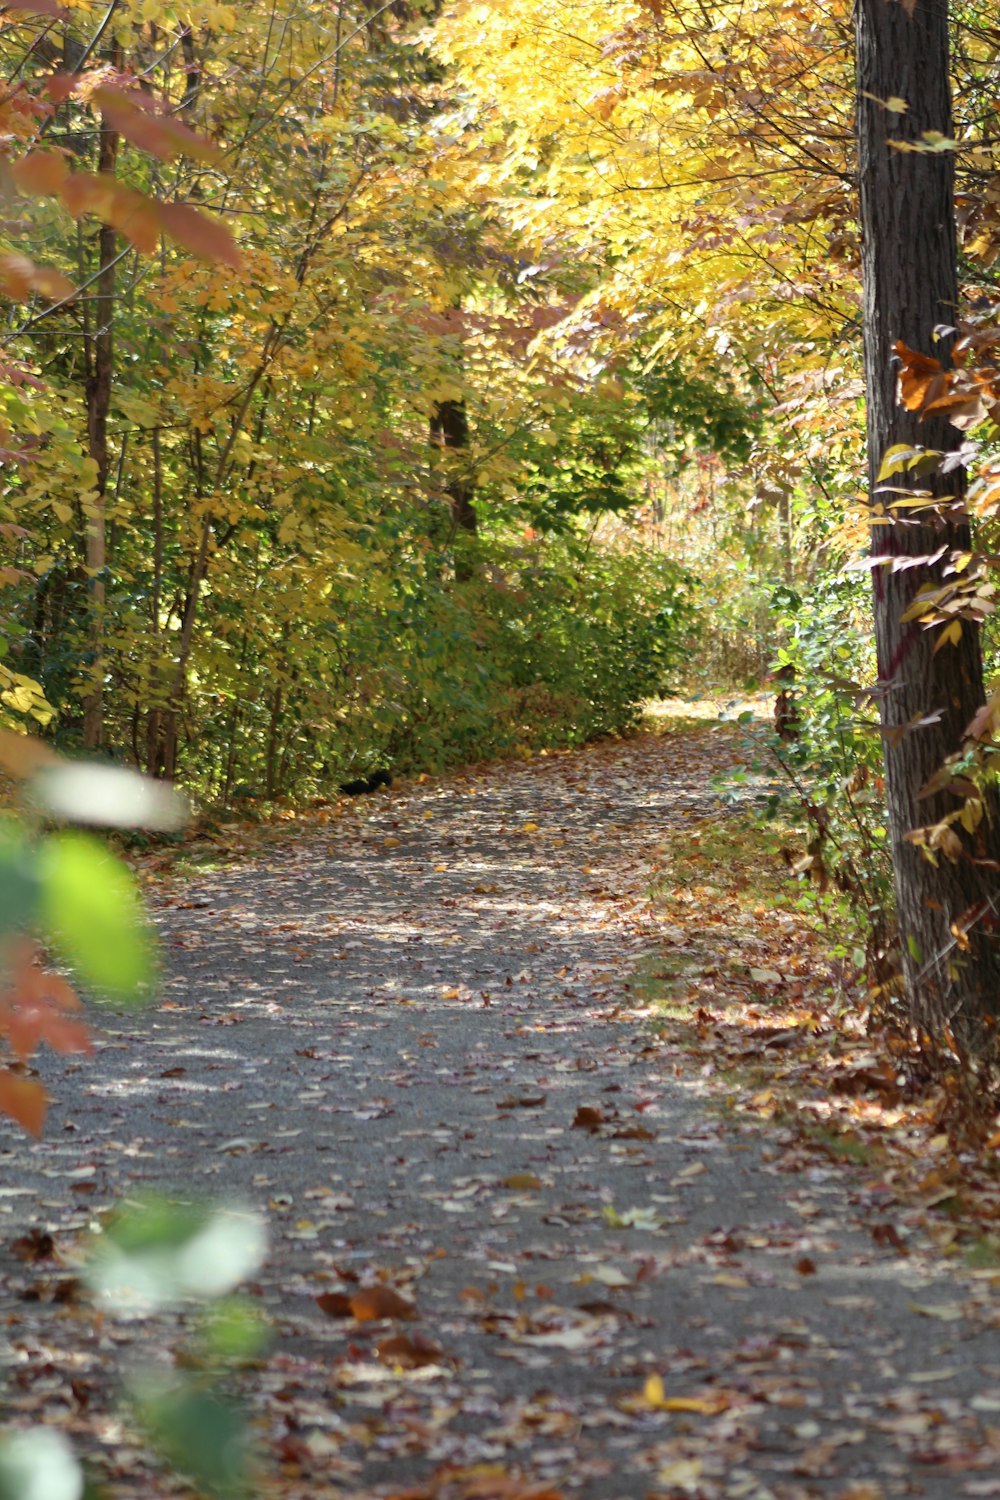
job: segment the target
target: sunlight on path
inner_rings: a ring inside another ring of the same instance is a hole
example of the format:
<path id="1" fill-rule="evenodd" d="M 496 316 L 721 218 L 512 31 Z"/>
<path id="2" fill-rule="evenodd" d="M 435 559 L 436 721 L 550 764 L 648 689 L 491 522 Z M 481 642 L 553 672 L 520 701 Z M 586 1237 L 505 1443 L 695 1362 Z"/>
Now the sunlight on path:
<path id="1" fill-rule="evenodd" d="M 271 1354 L 246 1380 L 275 1477 L 266 1492 L 290 1500 L 404 1495 L 409 1500 L 798 1500 L 989 1494 L 969 1486 L 995 1462 L 984 1400 L 1000 1402 L 1000 1347 L 981 1300 L 959 1303 L 953 1320 L 918 1310 L 956 1305 L 957 1288 L 921 1259 L 872 1242 L 867 1191 L 845 1166 L 791 1152 L 713 1109 L 697 1067 L 659 1036 L 638 976 L 660 949 L 650 876 L 658 832 L 720 815 L 709 780 L 729 753 L 725 731 L 706 729 L 473 771 L 371 798 L 338 821 L 316 822 L 251 864 L 196 876 L 159 911 L 168 972 L 160 1007 L 109 1035 L 95 1061 L 49 1067 L 61 1114 L 39 1146 L 9 1140 L 0 1210 L 22 1228 L 29 1213 L 64 1245 L 104 1206 L 142 1182 L 243 1196 L 267 1213 L 274 1247 L 255 1292 L 275 1325 Z M 51 1306 L 58 1274 L 10 1264 L 5 1302 L 22 1399 L 91 1446 L 115 1496 L 176 1494 L 107 1410 L 111 1373 L 138 1333 Z M 366 1286 L 390 1286 L 413 1310 L 405 1319 L 358 1321 L 349 1300 Z M 174 1332 L 166 1319 L 140 1333 L 167 1360 Z M 44 1306 L 32 1328 L 22 1299 L 33 1284 Z"/>

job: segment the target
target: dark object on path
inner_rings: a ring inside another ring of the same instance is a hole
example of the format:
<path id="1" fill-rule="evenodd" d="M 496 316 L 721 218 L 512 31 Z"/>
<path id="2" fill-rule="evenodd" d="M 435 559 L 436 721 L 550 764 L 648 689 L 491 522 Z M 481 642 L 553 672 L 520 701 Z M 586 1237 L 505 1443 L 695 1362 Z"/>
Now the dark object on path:
<path id="1" fill-rule="evenodd" d="M 794 742 L 799 736 L 800 716 L 795 696 L 795 669 L 793 665 L 787 664 L 776 670 L 772 679 L 780 685 L 774 708 L 774 725 L 777 735 L 786 743 Z"/>
<path id="2" fill-rule="evenodd" d="M 392 785 L 392 776 L 390 772 L 384 769 L 375 771 L 368 778 L 358 778 L 347 782 L 340 785 L 339 789 L 341 793 L 352 796 L 370 793 L 383 786 L 388 787 Z"/>

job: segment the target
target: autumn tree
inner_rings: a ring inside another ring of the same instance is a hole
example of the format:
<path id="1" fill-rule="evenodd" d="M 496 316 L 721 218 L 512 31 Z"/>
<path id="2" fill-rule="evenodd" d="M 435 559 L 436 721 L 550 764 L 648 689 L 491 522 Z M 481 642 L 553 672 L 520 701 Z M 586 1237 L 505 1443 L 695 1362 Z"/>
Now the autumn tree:
<path id="1" fill-rule="evenodd" d="M 949 1026 L 964 1045 L 981 1039 L 983 1026 L 1000 1011 L 995 955 L 982 933 L 982 920 L 991 910 L 1000 832 L 980 810 L 970 816 L 961 785 L 926 790 L 948 756 L 958 750 L 984 697 L 979 630 L 969 618 L 930 631 L 920 622 L 919 591 L 952 571 L 970 543 L 957 429 L 947 419 L 947 409 L 919 411 L 920 404 L 897 396 L 899 361 L 912 365 L 915 350 L 947 366 L 958 304 L 947 0 L 862 0 L 857 9 L 858 138 L 874 598 L 887 796 L 905 984 L 914 1022 L 939 1034 Z M 923 826 L 943 828 L 949 836 L 928 842 L 914 837 Z M 920 458 L 930 452 L 930 473 Z"/>

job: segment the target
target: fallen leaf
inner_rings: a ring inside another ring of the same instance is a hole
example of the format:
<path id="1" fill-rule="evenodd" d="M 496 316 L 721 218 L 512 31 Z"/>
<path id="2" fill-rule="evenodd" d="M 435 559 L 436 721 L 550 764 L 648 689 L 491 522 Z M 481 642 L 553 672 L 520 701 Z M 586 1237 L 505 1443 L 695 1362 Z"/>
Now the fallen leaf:
<path id="1" fill-rule="evenodd" d="M 697 1458 L 678 1460 L 667 1464 L 658 1471 L 657 1478 L 659 1483 L 690 1491 L 698 1484 L 703 1468 L 702 1460 Z"/>
<path id="2" fill-rule="evenodd" d="M 611 1288 L 622 1287 L 630 1285 L 630 1280 L 622 1271 L 615 1267 L 602 1265 L 597 1267 L 591 1274 L 591 1279 L 598 1281 Z"/>
<path id="3" fill-rule="evenodd" d="M 730 1404 L 728 1397 L 720 1393 L 707 1398 L 675 1396 L 667 1396 L 662 1377 L 654 1373 L 647 1378 L 643 1391 L 643 1399 L 652 1409 L 708 1415 L 715 1415 L 727 1410 Z"/>
<path id="4" fill-rule="evenodd" d="M 12 1241 L 10 1247 L 11 1253 L 18 1259 L 27 1263 L 33 1263 L 55 1257 L 55 1241 L 50 1233 L 33 1227 L 28 1233 Z"/>
<path id="5" fill-rule="evenodd" d="M 442 1353 L 441 1349 L 422 1333 L 416 1332 L 412 1336 L 404 1334 L 393 1335 L 379 1342 L 375 1348 L 376 1355 L 383 1363 L 400 1366 L 405 1369 L 415 1369 L 438 1363 Z"/>
<path id="6" fill-rule="evenodd" d="M 315 1300 L 320 1310 L 330 1317 L 335 1318 L 344 1318 L 352 1316 L 351 1298 L 344 1293 L 332 1292 L 318 1295 Z"/>
<path id="7" fill-rule="evenodd" d="M 372 1321 L 386 1318 L 409 1319 L 416 1315 L 415 1307 L 392 1288 L 384 1284 L 381 1283 L 362 1288 L 350 1299 L 350 1311 L 358 1322 Z"/>
<path id="8" fill-rule="evenodd" d="M 912 1310 L 923 1316 L 947 1322 L 960 1321 L 964 1315 L 961 1305 L 956 1303 L 932 1304 L 921 1304 L 911 1301 L 909 1305 Z"/>

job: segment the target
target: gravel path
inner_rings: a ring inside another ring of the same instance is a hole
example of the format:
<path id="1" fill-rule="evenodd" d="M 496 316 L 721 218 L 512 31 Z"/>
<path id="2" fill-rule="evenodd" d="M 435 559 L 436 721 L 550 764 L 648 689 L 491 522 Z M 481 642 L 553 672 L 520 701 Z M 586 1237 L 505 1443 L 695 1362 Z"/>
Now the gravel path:
<path id="1" fill-rule="evenodd" d="M 44 1063 L 56 1100 L 45 1141 L 29 1147 L 10 1129 L 3 1138 L 0 1238 L 10 1359 L 7 1417 L 55 1421 L 97 1459 L 111 1495 L 169 1496 L 184 1489 L 154 1472 L 109 1405 L 110 1372 L 141 1343 L 162 1359 L 175 1328 L 98 1322 L 71 1297 L 59 1264 L 25 1266 L 8 1253 L 11 1240 L 33 1224 L 65 1244 L 101 1209 L 141 1183 L 248 1199 L 268 1216 L 270 1259 L 253 1289 L 275 1325 L 270 1354 L 247 1379 L 273 1474 L 266 1491 L 283 1498 L 405 1496 L 410 1500 L 843 1500 L 1000 1495 L 1000 1323 L 994 1278 L 960 1276 L 913 1243 L 905 1257 L 871 1235 L 886 1203 L 857 1170 L 805 1152 L 715 1111 L 683 1052 L 660 1041 L 636 979 L 657 943 L 648 874 L 658 830 L 718 813 L 707 787 L 720 742 L 710 734 L 630 743 L 485 770 L 367 798 L 346 817 L 300 831 L 253 863 L 197 875 L 158 911 L 167 976 L 155 1010 L 106 1027 L 96 1058 Z M 390 1286 L 416 1308 L 408 1320 L 360 1322 L 337 1309 L 367 1284 Z"/>

